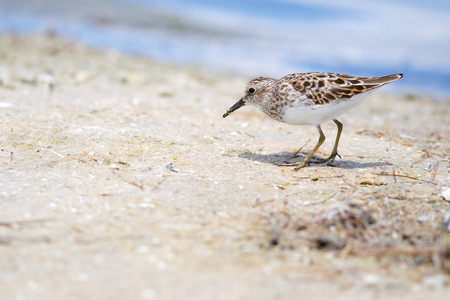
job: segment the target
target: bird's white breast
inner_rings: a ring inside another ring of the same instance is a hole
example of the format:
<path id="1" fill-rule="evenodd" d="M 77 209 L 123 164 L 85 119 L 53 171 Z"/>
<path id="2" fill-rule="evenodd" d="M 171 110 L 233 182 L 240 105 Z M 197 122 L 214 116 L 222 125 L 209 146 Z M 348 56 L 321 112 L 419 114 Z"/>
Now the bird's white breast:
<path id="1" fill-rule="evenodd" d="M 285 107 L 283 111 L 282 121 L 289 124 L 298 125 L 319 125 L 326 121 L 334 119 L 354 107 L 361 103 L 368 94 L 359 94 L 351 99 L 345 100 L 336 100 L 330 103 L 321 105 L 313 105 L 305 106 L 304 102 L 298 101 L 290 104 Z"/>

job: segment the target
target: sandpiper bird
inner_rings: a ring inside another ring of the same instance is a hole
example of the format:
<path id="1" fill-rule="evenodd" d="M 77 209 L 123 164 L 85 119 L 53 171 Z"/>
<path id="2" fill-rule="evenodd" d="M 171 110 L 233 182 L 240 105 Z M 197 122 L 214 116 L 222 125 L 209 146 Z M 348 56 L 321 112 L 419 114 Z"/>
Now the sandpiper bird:
<path id="1" fill-rule="evenodd" d="M 314 158 L 314 162 L 323 163 L 327 162 L 332 163 L 338 154 L 337 150 L 343 126 L 336 118 L 340 115 L 359 104 L 368 93 L 384 85 L 403 78 L 403 74 L 398 74 L 376 77 L 362 77 L 332 73 L 313 72 L 289 74 L 279 79 L 260 77 L 249 82 L 246 86 L 243 97 L 230 108 L 222 117 L 226 117 L 239 108 L 246 105 L 254 105 L 267 115 L 275 120 L 295 125 L 314 125 L 318 130 L 320 135 L 317 143 L 305 159 L 301 162 L 291 164 L 297 170 L 309 164 L 314 154 L 326 138 L 320 126 L 324 121 L 333 120 L 338 128 L 336 139 L 330 156 L 326 158 Z"/>

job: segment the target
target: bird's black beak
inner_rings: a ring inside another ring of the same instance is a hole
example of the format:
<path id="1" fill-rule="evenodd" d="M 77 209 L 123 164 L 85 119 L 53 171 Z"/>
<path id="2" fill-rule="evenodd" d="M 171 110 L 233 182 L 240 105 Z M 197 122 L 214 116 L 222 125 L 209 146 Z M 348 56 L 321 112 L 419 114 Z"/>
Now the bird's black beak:
<path id="1" fill-rule="evenodd" d="M 237 102 L 229 109 L 227 111 L 223 116 L 224 119 L 226 117 L 236 110 L 243 106 L 245 106 L 245 103 L 242 97 L 238 102 Z"/>

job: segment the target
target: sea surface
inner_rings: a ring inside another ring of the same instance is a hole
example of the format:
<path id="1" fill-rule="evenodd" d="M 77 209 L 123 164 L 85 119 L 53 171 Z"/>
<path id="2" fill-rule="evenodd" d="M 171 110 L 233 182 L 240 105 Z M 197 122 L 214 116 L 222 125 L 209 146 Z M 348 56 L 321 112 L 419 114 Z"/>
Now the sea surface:
<path id="1" fill-rule="evenodd" d="M 367 76 L 405 73 L 405 78 L 385 88 L 394 91 L 431 95 L 439 100 L 450 101 L 450 0 L 378 0 L 374 1 L 346 0 L 231 0 L 224 1 L 188 0 L 0 0 L 0 34 L 11 32 L 18 34 L 49 32 L 102 49 L 113 49 L 126 53 L 143 56 L 173 64 L 195 66 L 221 72 L 231 72 L 254 76 L 272 76 L 277 77 L 294 72 L 325 71 Z"/>

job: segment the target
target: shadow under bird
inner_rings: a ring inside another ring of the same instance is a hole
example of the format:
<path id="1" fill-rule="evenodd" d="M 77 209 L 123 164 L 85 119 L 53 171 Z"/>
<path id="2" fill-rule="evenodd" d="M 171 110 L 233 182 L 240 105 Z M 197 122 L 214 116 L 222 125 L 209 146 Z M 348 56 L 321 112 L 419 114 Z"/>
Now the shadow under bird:
<path id="1" fill-rule="evenodd" d="M 314 163 L 332 163 L 338 154 L 337 150 L 343 126 L 336 118 L 362 102 L 365 97 L 370 92 L 387 84 L 403 78 L 403 74 L 398 74 L 376 77 L 363 77 L 332 73 L 317 72 L 288 74 L 280 79 L 260 77 L 249 82 L 245 87 L 244 96 L 229 109 L 223 116 L 225 118 L 239 108 L 246 105 L 252 105 L 257 107 L 268 116 L 278 121 L 296 125 L 312 125 L 317 128 L 320 136 L 317 143 L 305 159 L 301 162 L 289 164 L 297 170 L 309 164 L 312 158 Z M 314 154 L 326 139 L 320 125 L 327 120 L 333 120 L 338 129 L 336 139 L 330 156 L 326 158 L 313 158 Z M 295 153 L 294 157 L 300 150 Z"/>

